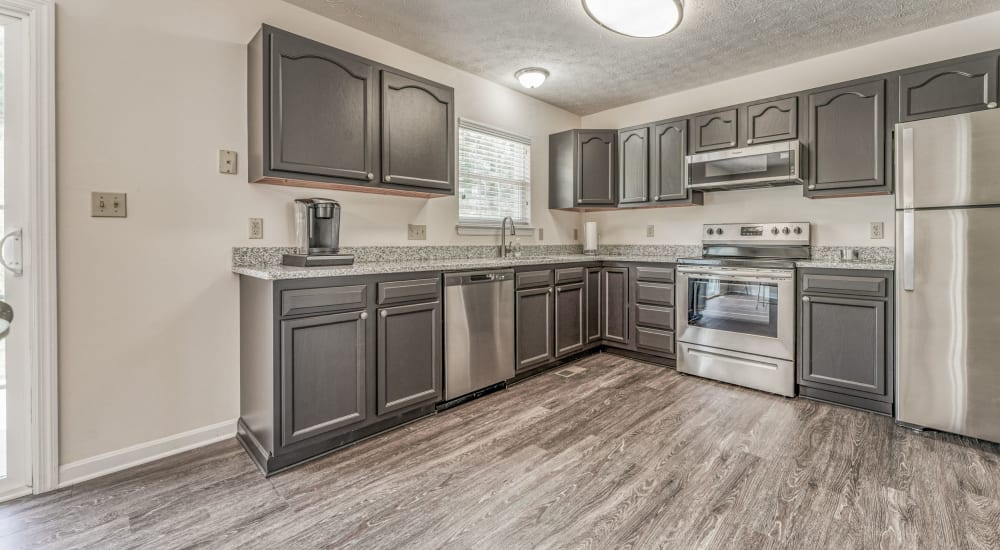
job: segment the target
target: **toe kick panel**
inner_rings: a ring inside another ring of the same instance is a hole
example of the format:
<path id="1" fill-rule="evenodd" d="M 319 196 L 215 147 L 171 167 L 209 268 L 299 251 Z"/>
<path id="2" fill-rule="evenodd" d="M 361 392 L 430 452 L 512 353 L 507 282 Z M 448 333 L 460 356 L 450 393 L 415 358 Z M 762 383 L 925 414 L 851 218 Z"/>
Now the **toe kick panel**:
<path id="1" fill-rule="evenodd" d="M 684 373 L 712 379 L 790 397 L 795 396 L 795 370 L 793 361 L 779 359 L 684 343 L 678 343 L 678 363 L 677 370 Z"/>

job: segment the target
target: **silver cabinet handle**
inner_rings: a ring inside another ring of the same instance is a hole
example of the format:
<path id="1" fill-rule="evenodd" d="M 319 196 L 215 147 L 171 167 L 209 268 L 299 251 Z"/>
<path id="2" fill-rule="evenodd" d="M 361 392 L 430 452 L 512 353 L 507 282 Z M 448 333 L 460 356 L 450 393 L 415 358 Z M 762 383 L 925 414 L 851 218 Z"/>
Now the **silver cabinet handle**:
<path id="1" fill-rule="evenodd" d="M 810 297 L 808 296 L 803 296 L 802 299 L 802 301 L 807 303 L 811 301 Z"/>
<path id="2" fill-rule="evenodd" d="M 989 102 L 986 107 L 992 109 L 997 107 L 997 102 Z"/>
<path id="3" fill-rule="evenodd" d="M 384 309 L 380 311 L 380 317 L 385 318 L 388 316 L 387 310 Z"/>
<path id="4" fill-rule="evenodd" d="M 662 198 L 659 196 L 654 196 L 653 199 L 654 201 L 658 201 Z"/>
<path id="5" fill-rule="evenodd" d="M 391 182 L 392 179 L 391 176 L 385 176 L 384 180 L 387 182 Z"/>
<path id="6" fill-rule="evenodd" d="M 808 187 L 809 190 L 815 190 L 816 186 L 815 184 L 810 184 Z"/>
<path id="7" fill-rule="evenodd" d="M 546 292 L 547 294 L 551 294 L 552 292 L 551 288 L 550 290 L 549 288 Z"/>
<path id="8" fill-rule="evenodd" d="M 373 180 L 374 178 L 374 174 L 370 172 L 368 172 L 367 175 L 367 179 L 369 180 Z"/>
<path id="9" fill-rule="evenodd" d="M 361 312 L 360 317 L 361 320 L 365 320 L 368 319 L 368 313 L 366 312 Z"/>

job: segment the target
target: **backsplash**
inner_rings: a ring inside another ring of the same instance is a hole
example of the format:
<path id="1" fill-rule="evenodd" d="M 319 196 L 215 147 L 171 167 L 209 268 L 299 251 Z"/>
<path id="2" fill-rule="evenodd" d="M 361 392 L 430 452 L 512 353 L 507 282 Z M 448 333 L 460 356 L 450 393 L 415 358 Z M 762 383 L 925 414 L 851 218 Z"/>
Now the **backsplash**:
<path id="1" fill-rule="evenodd" d="M 849 250 L 855 250 L 858 254 L 858 260 L 853 260 L 862 263 L 883 263 L 890 264 L 895 261 L 895 248 L 891 247 L 849 247 L 827 246 L 812 246 L 812 259 L 816 261 L 828 261 L 832 262 L 851 261 L 852 259 L 847 255 Z"/>
<path id="2" fill-rule="evenodd" d="M 699 256 L 703 253 L 701 247 L 697 245 L 671 245 L 598 245 L 598 251 L 600 255 L 628 256 L 657 256 L 690 257 Z"/>

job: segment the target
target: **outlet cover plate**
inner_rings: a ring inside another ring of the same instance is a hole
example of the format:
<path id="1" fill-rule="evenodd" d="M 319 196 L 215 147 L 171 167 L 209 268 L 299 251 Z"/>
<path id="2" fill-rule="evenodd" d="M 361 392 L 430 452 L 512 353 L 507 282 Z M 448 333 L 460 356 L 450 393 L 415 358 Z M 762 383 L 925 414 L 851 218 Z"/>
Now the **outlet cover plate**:
<path id="1" fill-rule="evenodd" d="M 655 236 L 655 226 L 651 224 L 650 223 L 647 227 L 646 231 L 646 235 L 649 239 Z"/>
<path id="2" fill-rule="evenodd" d="M 422 225 L 408 224 L 408 240 L 426 240 L 427 238 L 426 225 Z"/>
<path id="3" fill-rule="evenodd" d="M 127 217 L 126 200 L 126 193 L 98 192 L 92 192 L 92 197 L 91 212 L 92 217 Z"/>
<path id="4" fill-rule="evenodd" d="M 248 239 L 263 239 L 263 218 L 249 218 L 248 229 Z"/>
<path id="5" fill-rule="evenodd" d="M 870 227 L 870 239 L 885 239 L 884 226 L 884 222 L 871 222 Z"/>
<path id="6" fill-rule="evenodd" d="M 237 152 L 230 150 L 219 150 L 219 174 L 237 174 L 238 168 Z"/>

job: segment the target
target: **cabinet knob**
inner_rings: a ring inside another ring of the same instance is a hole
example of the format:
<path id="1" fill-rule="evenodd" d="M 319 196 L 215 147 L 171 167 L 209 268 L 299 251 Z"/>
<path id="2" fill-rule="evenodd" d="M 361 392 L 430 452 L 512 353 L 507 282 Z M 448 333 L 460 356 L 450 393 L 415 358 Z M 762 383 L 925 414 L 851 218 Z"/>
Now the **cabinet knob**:
<path id="1" fill-rule="evenodd" d="M 367 178 L 368 180 L 372 180 L 374 179 L 374 175 L 372 172 L 368 172 L 367 174 Z"/>
<path id="2" fill-rule="evenodd" d="M 365 320 L 368 319 L 368 313 L 366 312 L 361 312 L 360 317 L 361 320 Z"/>
<path id="3" fill-rule="evenodd" d="M 549 288 L 546 292 L 547 294 L 551 294 L 552 292 L 551 288 L 550 290 Z"/>
<path id="4" fill-rule="evenodd" d="M 754 140 L 751 138 L 752 139 L 747 139 L 746 143 L 749 145 L 752 145 Z"/>
<path id="5" fill-rule="evenodd" d="M 803 296 L 802 299 L 802 301 L 807 303 L 811 301 L 810 297 L 808 296 Z"/>
<path id="6" fill-rule="evenodd" d="M 391 182 L 392 179 L 391 176 L 387 176 L 383 179 L 387 182 Z"/>
<path id="7" fill-rule="evenodd" d="M 816 186 L 815 184 L 810 184 L 808 187 L 808 189 L 813 190 L 817 187 Z"/>
<path id="8" fill-rule="evenodd" d="M 659 201 L 661 197 L 659 196 L 654 196 L 653 199 L 655 201 Z"/>
<path id="9" fill-rule="evenodd" d="M 997 107 L 997 102 L 989 102 L 986 107 L 992 109 Z"/>
<path id="10" fill-rule="evenodd" d="M 384 310 L 384 309 L 380 311 L 380 317 L 384 318 L 388 316 L 387 310 Z"/>

